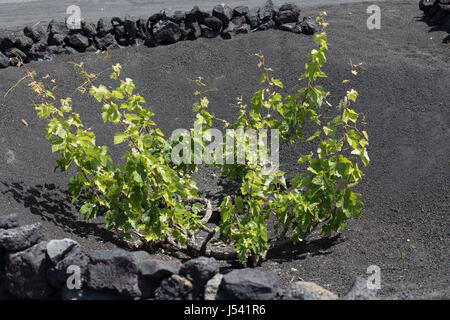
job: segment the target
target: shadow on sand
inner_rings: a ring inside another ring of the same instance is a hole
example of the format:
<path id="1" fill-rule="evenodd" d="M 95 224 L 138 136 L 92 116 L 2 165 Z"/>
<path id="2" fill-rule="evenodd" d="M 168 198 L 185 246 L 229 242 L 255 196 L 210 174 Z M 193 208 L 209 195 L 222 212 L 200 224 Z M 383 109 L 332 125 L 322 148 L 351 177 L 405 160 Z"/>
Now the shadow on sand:
<path id="1" fill-rule="evenodd" d="M 40 216 L 42 220 L 50 222 L 65 231 L 74 234 L 83 238 L 92 238 L 97 241 L 110 242 L 118 246 L 123 247 L 127 245 L 113 232 L 105 229 L 101 218 L 85 222 L 79 212 L 79 207 L 78 203 L 72 204 L 70 192 L 64 190 L 54 184 L 46 184 L 42 185 L 28 186 L 22 182 L 6 183 L 1 181 L 1 193 L 5 195 L 10 194 L 19 203 L 29 210 L 32 214 Z"/>

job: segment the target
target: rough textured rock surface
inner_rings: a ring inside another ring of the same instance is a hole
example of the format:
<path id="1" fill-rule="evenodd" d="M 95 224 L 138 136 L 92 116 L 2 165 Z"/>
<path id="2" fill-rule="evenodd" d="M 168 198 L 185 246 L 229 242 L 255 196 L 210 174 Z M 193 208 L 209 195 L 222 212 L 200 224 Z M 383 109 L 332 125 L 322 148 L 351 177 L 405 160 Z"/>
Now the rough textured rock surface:
<path id="1" fill-rule="evenodd" d="M 88 267 L 88 279 L 87 284 L 88 288 L 99 291 L 107 290 L 118 293 L 126 298 L 139 297 L 147 297 L 151 295 L 153 287 L 153 283 L 146 287 L 146 280 L 140 281 L 138 273 L 139 265 L 142 261 L 152 258 L 149 254 L 142 251 L 132 252 L 128 252 L 124 250 L 116 249 L 118 250 L 99 250 L 91 254 L 91 262 Z"/>
<path id="2" fill-rule="evenodd" d="M 252 31 L 264 31 L 282 25 L 280 30 L 293 31 L 286 24 L 298 21 L 300 9 L 293 3 L 286 3 L 277 10 L 271 0 L 267 0 L 262 7 L 250 9 L 246 6 L 238 6 L 233 9 L 225 4 L 219 4 L 213 7 L 212 11 L 203 11 L 197 5 L 187 12 L 178 10 L 168 13 L 164 11 L 153 14 L 149 17 L 132 18 L 131 16 L 107 18 L 101 18 L 95 23 L 82 20 L 80 29 L 69 28 L 66 22 L 54 20 L 50 21 L 46 28 L 39 26 L 27 26 L 21 31 L 0 37 L 0 52 L 5 56 L 0 56 L 0 68 L 5 68 L 10 65 L 17 66 L 20 58 L 8 56 L 7 50 L 18 50 L 22 53 L 21 60 L 25 62 L 50 60 L 59 54 L 73 54 L 79 52 L 94 52 L 98 50 L 107 50 L 130 46 L 137 46 L 143 44 L 148 47 L 171 44 L 185 40 L 195 40 L 200 37 L 209 38 L 215 38 L 220 35 L 223 39 L 231 39 L 236 35 Z"/>
<path id="3" fill-rule="evenodd" d="M 217 274 L 214 276 L 206 283 L 204 295 L 204 300 L 216 300 L 218 291 L 223 278 L 223 274 Z"/>
<path id="4" fill-rule="evenodd" d="M 227 5 L 218 5 L 214 7 L 212 13 L 213 16 L 216 17 L 221 20 L 224 25 L 227 25 L 229 22 L 233 17 L 233 10 Z"/>
<path id="5" fill-rule="evenodd" d="M 301 29 L 303 34 L 310 35 L 311 35 L 319 31 L 318 25 L 316 23 L 313 18 L 308 17 L 304 17 L 302 21 L 299 25 Z"/>
<path id="6" fill-rule="evenodd" d="M 292 3 L 288 3 L 283 5 L 282 5 L 279 10 L 276 20 L 277 23 L 281 25 L 281 24 L 290 23 L 297 23 L 300 15 L 300 10 L 296 4 Z"/>
<path id="7" fill-rule="evenodd" d="M 12 252 L 16 252 L 30 247 L 38 242 L 42 237 L 41 231 L 42 227 L 40 223 L 35 224 L 9 229 L 0 229 L 0 248 L 6 251 Z"/>
<path id="8" fill-rule="evenodd" d="M 66 254 L 68 252 L 76 245 L 78 245 L 79 244 L 75 241 L 70 239 L 64 238 L 66 239 L 56 240 L 50 240 L 47 244 L 46 252 L 51 262 L 56 265 Z"/>
<path id="9" fill-rule="evenodd" d="M 203 287 L 209 279 L 219 272 L 219 266 L 217 262 L 214 258 L 201 257 L 192 259 L 184 263 L 180 269 L 179 273 L 187 278 L 193 282 L 196 287 Z"/>
<path id="10" fill-rule="evenodd" d="M 274 299 L 279 292 L 279 276 L 275 273 L 265 272 L 254 269 L 247 268 L 243 269 L 234 270 L 224 275 L 216 297 L 221 300 L 235 299 L 244 300 L 269 300 Z"/>
<path id="11" fill-rule="evenodd" d="M 312 282 L 297 281 L 299 282 L 292 283 L 286 291 L 286 299 L 291 300 L 337 300 L 338 296 L 335 294 Z"/>
<path id="12" fill-rule="evenodd" d="M 70 251 L 65 254 L 64 258 L 55 265 L 53 265 L 48 269 L 47 274 L 47 278 L 49 282 L 53 287 L 58 288 L 66 287 L 67 280 L 70 275 L 67 271 L 70 266 L 75 266 L 79 267 L 81 284 L 85 284 L 87 281 L 87 273 L 88 265 L 90 261 L 90 257 L 85 253 L 81 246 L 75 245 Z"/>
<path id="13" fill-rule="evenodd" d="M 14 253 L 7 255 L 5 269 L 5 273 L 6 287 L 11 294 L 17 298 L 36 299 L 44 299 L 48 298 L 54 293 L 54 289 L 48 284 L 46 276 L 46 271 L 50 264 L 50 262 L 46 255 L 46 250 L 47 242 L 43 241 L 24 251 Z"/>
<path id="14" fill-rule="evenodd" d="M 11 215 L 0 216 L 0 229 L 7 229 L 14 228 L 19 226 L 17 214 L 9 214 Z M 0 66 L 1 64 L 1 53 L 0 56 Z"/>
<path id="15" fill-rule="evenodd" d="M 192 294 L 194 287 L 192 283 L 187 279 L 178 275 L 173 275 L 168 279 L 163 281 L 160 287 L 156 290 L 155 295 L 155 300 L 193 300 Z"/>
<path id="16" fill-rule="evenodd" d="M 157 280 L 161 280 L 169 277 L 174 274 L 178 273 L 182 264 L 178 261 L 167 261 L 156 259 L 148 259 L 139 264 L 139 272 L 142 276 L 151 278 Z"/>
<path id="17" fill-rule="evenodd" d="M 89 45 L 89 41 L 88 38 L 83 35 L 79 33 L 74 33 L 76 34 L 71 34 L 66 37 L 64 41 L 69 46 L 73 48 L 74 48 L 80 52 L 84 52 Z"/>
<path id="18" fill-rule="evenodd" d="M 169 20 L 162 20 L 157 22 L 153 28 L 153 34 L 156 40 L 157 41 L 163 44 L 169 44 L 177 42 L 181 37 L 181 33 L 178 25 L 175 23 Z"/>
<path id="19" fill-rule="evenodd" d="M 94 37 L 94 42 L 97 48 L 102 50 L 107 49 L 114 45 L 115 44 L 117 45 L 115 38 L 112 34 L 109 33 L 101 37 Z"/>

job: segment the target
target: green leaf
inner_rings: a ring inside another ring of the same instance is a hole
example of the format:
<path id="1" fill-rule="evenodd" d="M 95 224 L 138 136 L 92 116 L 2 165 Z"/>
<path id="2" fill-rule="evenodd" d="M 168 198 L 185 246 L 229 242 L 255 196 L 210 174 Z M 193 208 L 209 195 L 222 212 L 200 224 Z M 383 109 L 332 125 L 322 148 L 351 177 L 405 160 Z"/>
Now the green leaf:
<path id="1" fill-rule="evenodd" d="M 119 111 L 118 112 L 118 107 L 116 104 L 112 103 L 113 104 L 104 104 L 102 108 L 102 118 L 105 123 L 108 122 L 118 123 L 121 117 L 121 115 Z"/>
<path id="2" fill-rule="evenodd" d="M 361 153 L 360 154 L 361 159 L 365 167 L 366 166 L 369 164 L 370 160 L 369 156 L 368 155 L 367 149 L 365 148 L 363 148 Z"/>
<path id="3" fill-rule="evenodd" d="M 315 135 L 313 135 L 307 139 L 307 141 L 311 141 L 318 137 L 320 134 L 320 130 L 318 130 L 313 134 Z"/>
<path id="4" fill-rule="evenodd" d="M 95 217 L 97 212 L 97 206 L 94 204 L 89 202 L 85 202 L 80 209 L 80 213 L 84 216 L 85 220 L 89 220 Z"/>
<path id="5" fill-rule="evenodd" d="M 117 132 L 114 137 L 114 144 L 118 144 L 123 143 L 126 139 L 127 141 L 128 135 L 122 132 Z"/>
<path id="6" fill-rule="evenodd" d="M 274 85 L 280 88 L 283 88 L 284 87 L 282 82 L 281 81 L 281 80 L 273 78 L 272 77 L 272 81 Z"/>
<path id="7" fill-rule="evenodd" d="M 89 91 L 90 95 L 94 97 L 98 102 L 102 101 L 103 98 L 108 99 L 110 94 L 109 90 L 104 85 L 100 85 L 99 87 L 92 86 Z"/>
<path id="8" fill-rule="evenodd" d="M 345 108 L 343 112 L 342 120 L 347 124 L 349 120 L 353 122 L 354 123 L 356 123 L 358 118 L 358 113 L 351 109 Z"/>
<path id="9" fill-rule="evenodd" d="M 297 162 L 299 164 L 301 164 L 305 163 L 305 162 L 310 160 L 312 155 L 310 154 L 308 155 L 304 155 L 299 158 Z"/>

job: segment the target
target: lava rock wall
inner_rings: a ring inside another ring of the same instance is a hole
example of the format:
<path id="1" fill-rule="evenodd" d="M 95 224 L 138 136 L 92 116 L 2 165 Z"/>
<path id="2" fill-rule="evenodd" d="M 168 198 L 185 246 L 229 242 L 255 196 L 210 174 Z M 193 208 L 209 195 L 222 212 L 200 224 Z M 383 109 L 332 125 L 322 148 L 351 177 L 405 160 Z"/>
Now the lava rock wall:
<path id="1" fill-rule="evenodd" d="M 49 300 L 124 300 L 128 299 L 177 300 L 337 300 L 338 296 L 314 283 L 301 281 L 291 283 L 287 288 L 283 288 L 279 277 L 276 273 L 249 268 L 235 269 L 224 274 L 220 273 L 219 263 L 212 257 L 197 257 L 183 262 L 177 259 L 162 260 L 144 251 L 129 251 L 121 249 L 109 250 L 98 250 L 88 254 L 76 241 L 69 239 L 44 239 L 41 223 L 23 226 L 19 226 L 16 214 L 0 216 L 0 297 L 14 299 Z M 375 299 L 376 290 L 367 289 L 366 280 L 358 277 L 349 293 L 340 299 Z"/>
<path id="2" fill-rule="evenodd" d="M 53 55 L 112 49 L 143 44 L 149 47 L 172 44 L 183 40 L 195 40 L 201 37 L 208 38 L 220 37 L 224 39 L 231 39 L 237 35 L 250 32 L 261 31 L 276 28 L 282 30 L 302 34 L 312 34 L 319 29 L 314 20 L 308 17 L 301 18 L 298 6 L 292 3 L 287 3 L 276 9 L 271 0 L 268 0 L 261 8 L 251 9 L 245 6 L 240 6 L 232 8 L 227 5 L 216 5 L 211 12 L 204 11 L 196 6 L 188 12 L 176 11 L 169 14 L 165 12 L 156 13 L 146 18 L 133 19 L 128 16 L 124 18 L 101 19 L 94 23 L 83 21 L 80 29 L 74 30 L 69 29 L 65 22 L 52 20 L 46 28 L 42 27 L 27 26 L 22 31 L 4 35 L 0 35 L 0 68 L 17 65 L 20 60 L 26 63 L 32 61 L 52 60 Z"/>

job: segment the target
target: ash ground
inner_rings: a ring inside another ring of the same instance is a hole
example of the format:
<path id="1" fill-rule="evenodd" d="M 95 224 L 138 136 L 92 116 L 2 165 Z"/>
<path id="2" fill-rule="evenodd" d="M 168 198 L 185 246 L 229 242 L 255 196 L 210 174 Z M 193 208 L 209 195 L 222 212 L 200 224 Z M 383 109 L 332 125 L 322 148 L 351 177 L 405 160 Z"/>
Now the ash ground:
<path id="1" fill-rule="evenodd" d="M 337 236 L 326 240 L 315 234 L 309 242 L 279 247 L 268 253 L 268 260 L 259 268 L 278 272 L 284 284 L 301 279 L 314 282 L 340 295 L 346 292 L 357 275 L 367 276 L 366 271 L 371 264 L 381 267 L 382 288 L 379 293 L 380 298 L 389 298 L 400 291 L 409 290 L 415 298 L 434 299 L 450 299 L 450 262 L 449 258 L 450 218 L 449 202 L 450 188 L 450 128 L 450 47 L 441 41 L 448 35 L 444 32 L 430 32 L 430 27 L 420 20 L 421 14 L 415 0 L 379 2 L 382 12 L 382 26 L 380 30 L 367 30 L 367 3 L 332 5 L 306 8 L 301 15 L 315 15 L 324 9 L 328 12 L 329 40 L 328 62 L 324 70 L 330 76 L 321 83 L 333 94 L 332 101 L 336 103 L 346 90 L 341 82 L 349 75 L 348 60 L 365 63 L 366 70 L 355 79 L 354 87 L 360 94 L 356 108 L 366 114 L 370 145 L 369 152 L 372 162 L 364 171 L 366 175 L 359 187 L 366 205 L 361 219 L 350 221 L 347 229 Z M 169 135 L 176 128 L 189 128 L 192 124 L 192 105 L 196 88 L 188 79 L 203 76 L 210 86 L 220 90 L 209 94 L 211 110 L 220 118 L 232 120 L 237 112 L 231 105 L 242 94 L 246 102 L 259 87 L 259 73 L 253 53 L 261 51 L 278 78 L 282 79 L 286 88 L 303 85 L 297 79 L 303 70 L 306 54 L 313 48 L 312 37 L 272 30 L 239 36 L 232 40 L 203 39 L 150 49 L 142 46 L 111 51 L 112 60 L 123 65 L 123 74 L 134 79 L 139 92 L 145 97 L 161 128 Z M 4 93 L 25 75 L 17 67 L 1 70 L 0 91 L 0 214 L 19 213 L 22 224 L 41 222 L 49 238 L 72 238 L 90 250 L 122 246 L 111 233 L 104 231 L 101 218 L 85 223 L 71 204 L 66 187 L 70 174 L 53 172 L 56 158 L 43 135 L 44 123 L 39 121 L 32 106 L 36 96 L 21 83 L 4 98 Z M 84 62 L 88 70 L 101 71 L 110 64 L 94 52 L 69 56 L 59 56 L 52 62 L 34 62 L 27 65 L 43 77 L 48 72 L 56 76 L 65 93 L 70 93 L 81 80 L 66 61 Z M 86 95 L 74 94 L 75 108 L 87 125 L 96 132 L 99 144 L 112 144 L 114 128 L 102 123 L 99 105 Z M 219 200 L 231 185 L 206 170 L 196 175 L 196 179 L 204 194 Z M 292 177 L 298 155 L 305 151 L 301 146 L 282 146 L 280 158 L 288 177 Z M 122 150 L 114 146 L 113 153 L 117 156 Z M 102 82 L 111 83 L 106 74 Z M 24 126 L 22 118 L 30 125 Z"/>

